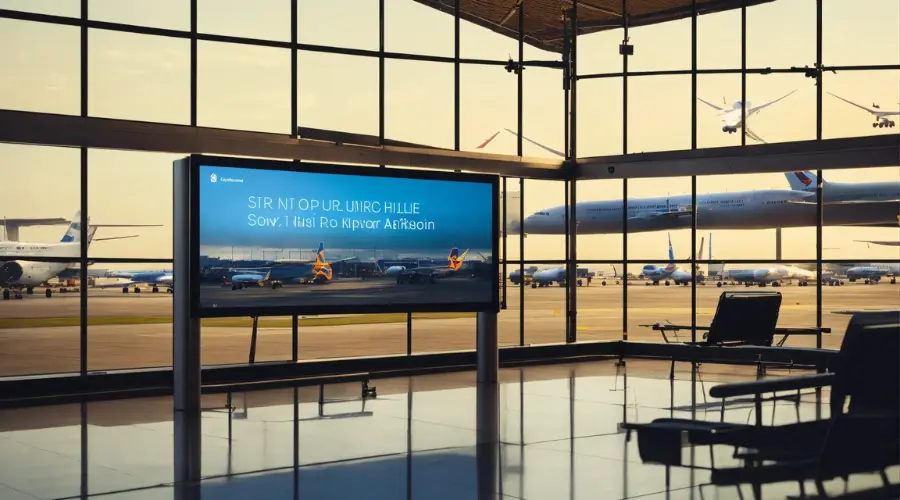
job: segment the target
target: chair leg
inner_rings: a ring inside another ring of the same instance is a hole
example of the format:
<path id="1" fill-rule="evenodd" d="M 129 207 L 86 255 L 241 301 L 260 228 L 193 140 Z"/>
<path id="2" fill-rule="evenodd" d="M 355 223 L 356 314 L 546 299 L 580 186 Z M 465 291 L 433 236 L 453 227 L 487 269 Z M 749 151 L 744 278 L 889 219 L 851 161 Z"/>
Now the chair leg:
<path id="1" fill-rule="evenodd" d="M 675 363 L 674 358 L 671 362 L 670 367 L 670 379 L 674 379 L 674 369 Z"/>

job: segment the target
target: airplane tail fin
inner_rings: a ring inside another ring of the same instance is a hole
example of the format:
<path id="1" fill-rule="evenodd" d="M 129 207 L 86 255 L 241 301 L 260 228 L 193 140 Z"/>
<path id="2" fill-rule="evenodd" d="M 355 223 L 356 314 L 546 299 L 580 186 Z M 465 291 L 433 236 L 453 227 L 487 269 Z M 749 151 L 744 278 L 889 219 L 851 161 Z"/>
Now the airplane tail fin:
<path id="1" fill-rule="evenodd" d="M 320 242 L 317 248 L 315 259 L 315 264 L 316 268 L 323 267 L 327 263 L 325 259 L 324 252 L 324 242 Z"/>
<path id="2" fill-rule="evenodd" d="M 81 242 L 81 212 L 77 211 L 72 219 L 71 218 L 70 224 L 60 241 L 64 243 Z"/>
<path id="3" fill-rule="evenodd" d="M 704 252 L 705 236 L 701 238 L 700 251 L 699 250 L 698 260 L 703 260 Z"/>
<path id="4" fill-rule="evenodd" d="M 668 246 L 669 260 L 670 262 L 674 262 L 674 253 L 671 241 L 671 237 L 669 233 L 667 233 L 668 239 Z"/>
<path id="5" fill-rule="evenodd" d="M 805 172 L 786 172 L 785 175 L 792 190 L 807 190 L 816 188 L 817 184 L 817 176 L 811 172 L 807 171 Z"/>
<path id="6" fill-rule="evenodd" d="M 461 256 L 457 247 L 452 248 L 448 257 L 448 267 L 455 271 L 460 269 L 466 257 L 469 250 L 466 250 Z"/>

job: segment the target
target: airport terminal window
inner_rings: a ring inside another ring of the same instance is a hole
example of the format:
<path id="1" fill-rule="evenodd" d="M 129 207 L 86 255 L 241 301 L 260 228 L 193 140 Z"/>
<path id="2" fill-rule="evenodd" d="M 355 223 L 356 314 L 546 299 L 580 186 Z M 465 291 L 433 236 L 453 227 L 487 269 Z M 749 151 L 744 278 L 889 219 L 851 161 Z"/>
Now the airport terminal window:
<path id="1" fill-rule="evenodd" d="M 284 41 L 291 41 L 290 0 L 256 0 L 249 2 L 242 0 L 197 0 L 197 22 L 198 32 L 258 39 Z"/>
<path id="2" fill-rule="evenodd" d="M 817 93 L 814 79 L 807 78 L 802 74 L 746 75 L 746 113 L 750 115 L 746 120 L 747 145 L 795 141 L 816 140 L 816 105 Z"/>
<path id="3" fill-rule="evenodd" d="M 290 108 L 291 100 L 291 62 L 292 52 L 286 49 L 250 46 L 236 44 L 199 41 L 197 49 L 198 94 L 197 101 L 198 125 L 211 127 L 283 133 L 289 133 L 293 112 Z"/>
<path id="4" fill-rule="evenodd" d="M 306 51 L 297 51 L 298 76 L 297 89 L 298 94 L 297 113 L 299 126 L 378 136 L 379 132 L 378 58 L 352 56 Z"/>
<path id="5" fill-rule="evenodd" d="M 386 60 L 385 65 L 385 137 L 389 139 L 442 148 L 454 149 L 454 95 L 453 64 L 398 60 Z"/>
<path id="6" fill-rule="evenodd" d="M 577 154 L 579 158 L 586 157 L 623 154 L 623 83 L 623 78 L 584 79 L 578 83 L 577 138 Z"/>
<path id="7" fill-rule="evenodd" d="M 578 259 L 593 261 L 623 261 L 623 250 L 623 181 L 619 179 L 604 180 L 589 180 L 577 181 L 576 191 L 577 201 L 576 207 L 578 230 L 576 242 Z M 619 265 L 618 272 L 622 272 L 623 268 Z M 607 272 L 612 273 L 611 269 Z"/>
<path id="8" fill-rule="evenodd" d="M 0 51 L 0 67 L 4 68 L 3 77 L 0 81 L 0 108 L 26 111 L 76 115 L 80 113 L 80 33 L 77 27 L 7 19 L 0 19 L 0 45 L 18 49 Z"/>
<path id="9" fill-rule="evenodd" d="M 531 268 L 535 268 L 531 274 L 530 280 L 526 271 L 524 322 L 523 324 L 525 345 L 555 344 L 566 342 L 566 300 L 567 290 L 564 285 L 566 281 L 566 265 L 558 262 L 544 262 L 528 261 L 525 265 L 527 271 Z"/>
<path id="10" fill-rule="evenodd" d="M 826 90 L 823 94 L 822 103 L 823 139 L 877 135 L 898 135 L 900 115 L 880 115 L 881 112 L 900 112 L 900 70 L 875 70 L 873 71 L 842 71 L 836 74 L 830 73 L 823 73 L 823 86 Z"/>
<path id="11" fill-rule="evenodd" d="M 88 112 L 91 116 L 126 119 L 130 120 L 190 124 L 190 40 L 91 29 L 89 33 Z"/>
<path id="12" fill-rule="evenodd" d="M 564 260 L 566 256 L 566 216 L 568 209 L 566 202 L 566 183 L 561 181 L 553 181 L 530 179 L 526 179 L 524 183 L 525 187 L 524 206 L 525 210 L 523 219 L 525 236 L 524 247 L 524 258 L 529 261 L 538 260 Z"/>
<path id="13" fill-rule="evenodd" d="M 578 51 L 577 70 L 579 75 L 614 73 L 622 72 L 622 60 L 618 48 L 622 41 L 623 33 L 622 29 L 614 29 L 580 36 L 578 40 Z M 579 99 L 584 95 L 579 89 Z M 578 84 L 581 90 L 583 81 Z"/>
<path id="14" fill-rule="evenodd" d="M 691 78 L 685 75 L 655 76 L 632 77 L 628 79 L 629 92 L 627 105 L 628 121 L 627 137 L 628 141 L 628 153 L 637 153 L 658 151 L 690 149 L 691 143 L 691 114 L 690 110 Z M 651 125 L 647 118 L 659 112 L 662 108 L 669 115 L 664 124 Z M 667 93 L 660 93 L 659 88 L 667 88 Z"/>
<path id="15" fill-rule="evenodd" d="M 372 50 L 379 50 L 379 2 L 375 0 L 331 0 L 327 2 L 321 2 L 314 0 L 298 0 L 298 43 Z"/>
<path id="16" fill-rule="evenodd" d="M 741 69 L 741 9 L 733 9 L 728 11 L 698 16 L 696 21 L 697 27 L 697 69 Z M 686 69 L 690 69 L 689 65 Z"/>
<path id="17" fill-rule="evenodd" d="M 629 56 L 628 67 L 628 72 L 675 70 L 689 69 L 691 65 L 691 19 L 687 18 L 661 24 L 631 28 L 628 32 L 629 39 L 628 43 L 634 47 L 634 56 Z M 619 53 L 617 47 L 603 55 L 611 58 Z M 621 43 L 622 30 L 616 30 L 620 33 L 619 42 Z M 619 59 L 621 72 L 621 55 Z"/>
<path id="18" fill-rule="evenodd" d="M 464 59 L 478 59 L 500 61 L 505 61 L 510 58 L 518 61 L 518 40 L 517 35 L 509 36 L 502 35 L 465 20 L 460 19 L 460 57 Z M 514 15 L 509 24 L 509 29 L 518 30 L 518 17 Z M 501 66 L 494 66 L 495 69 L 501 69 Z"/>
<path id="19" fill-rule="evenodd" d="M 523 155 L 527 156 L 559 159 L 565 157 L 565 130 L 564 101 L 561 88 L 562 80 L 562 72 L 554 69 L 528 67 L 523 75 Z M 525 137 L 534 142 L 524 141 Z"/>
<path id="20" fill-rule="evenodd" d="M 413 315 L 412 330 L 412 353 L 423 353 L 449 351 L 470 351 L 476 349 L 476 313 L 422 313 Z"/>
<path id="21" fill-rule="evenodd" d="M 190 31 L 190 0 L 146 0 L 127 2 L 121 2 L 117 0 L 88 0 L 88 11 L 89 19 L 94 20 L 141 26 L 145 26 L 186 31 Z"/>

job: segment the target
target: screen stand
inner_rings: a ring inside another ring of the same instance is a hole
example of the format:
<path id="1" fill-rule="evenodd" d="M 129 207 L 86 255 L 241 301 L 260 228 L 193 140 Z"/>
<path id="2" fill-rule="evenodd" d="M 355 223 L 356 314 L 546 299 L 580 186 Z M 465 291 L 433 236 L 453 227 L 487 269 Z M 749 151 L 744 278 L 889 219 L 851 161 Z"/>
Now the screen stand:
<path id="1" fill-rule="evenodd" d="M 499 367 L 498 354 L 498 316 L 496 312 L 477 312 L 476 335 L 476 359 L 477 383 L 487 383 L 496 384 L 498 380 L 498 371 Z"/>
<path id="2" fill-rule="evenodd" d="M 181 500 L 199 498 L 199 483 L 201 476 L 201 375 L 200 320 L 191 315 L 191 280 L 197 272 L 192 267 L 191 244 L 191 177 L 188 159 L 174 161 L 173 170 L 173 243 L 173 274 L 175 278 L 173 300 L 173 390 L 174 412 L 174 464 L 175 498 Z"/>

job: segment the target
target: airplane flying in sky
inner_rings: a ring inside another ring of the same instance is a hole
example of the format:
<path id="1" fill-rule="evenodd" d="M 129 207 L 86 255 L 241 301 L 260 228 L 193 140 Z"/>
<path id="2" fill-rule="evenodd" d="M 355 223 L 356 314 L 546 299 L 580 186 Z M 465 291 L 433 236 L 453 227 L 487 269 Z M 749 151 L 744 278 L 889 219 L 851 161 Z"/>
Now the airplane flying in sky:
<path id="1" fill-rule="evenodd" d="M 75 214 L 59 243 L 31 243 L 15 241 L 0 241 L 0 284 L 3 288 L 3 299 L 22 298 L 22 289 L 28 294 L 33 294 L 35 287 L 57 276 L 80 259 L 81 239 L 82 234 L 80 221 L 81 216 L 80 211 Z M 101 227 L 143 227 L 148 225 L 137 225 L 89 224 L 87 235 L 87 244 L 96 241 L 134 238 L 138 235 L 121 236 L 105 238 L 95 238 L 96 230 Z M 44 262 L 39 261 L 17 260 L 16 257 L 49 257 L 71 259 L 71 261 Z M 47 298 L 52 297 L 52 290 L 48 287 L 45 292 Z"/>
<path id="2" fill-rule="evenodd" d="M 730 108 L 717 106 L 705 100 L 698 98 L 698 100 L 720 112 L 719 115 L 723 124 L 722 131 L 728 133 L 735 133 L 739 129 L 743 128 L 747 136 L 754 140 L 761 142 L 766 142 L 754 132 L 743 122 L 763 109 L 793 94 L 795 90 L 777 99 L 755 106 L 750 101 L 736 101 Z M 723 106 L 727 105 L 723 96 Z"/>
<path id="3" fill-rule="evenodd" d="M 829 94 L 838 99 L 856 107 L 864 110 L 871 114 L 876 119 L 872 125 L 873 128 L 892 128 L 896 126 L 895 122 L 887 118 L 889 116 L 895 116 L 900 115 L 900 111 L 882 111 L 879 106 L 878 106 L 873 103 L 873 107 L 871 108 L 858 104 L 829 92 Z"/>
<path id="4" fill-rule="evenodd" d="M 434 284 L 436 280 L 449 277 L 455 275 L 460 270 L 469 251 L 468 249 L 460 255 L 458 248 L 453 247 L 448 256 L 448 265 L 444 267 L 432 266 L 426 266 L 413 268 L 409 269 L 405 268 L 396 274 L 397 284 L 407 283 L 410 284 L 428 282 Z"/>

